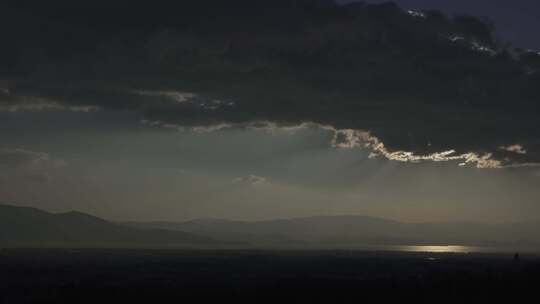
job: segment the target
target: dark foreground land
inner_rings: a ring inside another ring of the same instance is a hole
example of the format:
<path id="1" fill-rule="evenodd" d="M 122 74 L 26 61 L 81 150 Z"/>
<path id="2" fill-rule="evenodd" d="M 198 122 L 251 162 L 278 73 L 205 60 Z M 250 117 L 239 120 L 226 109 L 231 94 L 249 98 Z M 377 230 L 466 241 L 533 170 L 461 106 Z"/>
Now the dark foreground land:
<path id="1" fill-rule="evenodd" d="M 516 262 L 510 254 L 451 254 L 336 251 L 252 251 L 120 250 L 83 249 L 79 250 L 57 249 L 5 249 L 0 252 L 0 303 L 199 303 L 203 302 L 224 303 L 228 301 L 247 303 L 370 303 L 391 300 L 420 303 L 487 303 L 493 300 L 517 303 L 529 298 L 528 302 L 535 303 L 540 295 L 540 258 L 532 255 L 523 256 Z"/>

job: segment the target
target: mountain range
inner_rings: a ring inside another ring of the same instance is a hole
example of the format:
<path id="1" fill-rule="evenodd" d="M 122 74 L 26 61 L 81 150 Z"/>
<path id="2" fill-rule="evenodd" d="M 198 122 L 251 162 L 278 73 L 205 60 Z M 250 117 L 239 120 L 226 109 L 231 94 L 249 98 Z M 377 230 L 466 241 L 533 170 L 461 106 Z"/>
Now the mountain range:
<path id="1" fill-rule="evenodd" d="M 343 215 L 345 216 L 319 216 L 302 218 L 273 220 L 253 222 L 216 219 L 203 219 L 177 223 L 173 222 L 127 223 L 138 228 L 156 228 L 200 234 L 227 241 L 244 242 L 259 244 L 278 245 L 302 244 L 322 246 L 351 245 L 465 245 L 498 247 L 519 246 L 535 247 L 540 245 L 540 222 L 526 222 L 490 224 L 471 222 L 423 223 L 405 223 L 396 221 L 363 216 Z"/>
<path id="2" fill-rule="evenodd" d="M 311 248 L 355 247 L 369 245 L 379 246 L 398 245 L 468 245 L 472 246 L 540 248 L 540 222 L 524 222 L 493 224 L 468 222 L 428 223 L 405 223 L 396 221 L 363 216 L 320 216 L 300 218 L 259 221 L 237 221 L 221 219 L 202 219 L 180 222 L 130 222 L 120 223 L 108 221 L 82 212 L 51 213 L 34 208 L 0 205 L 0 246 L 25 247 L 167 247 L 225 247 L 240 248 L 289 247 L 300 248 L 304 246 Z"/>
<path id="3" fill-rule="evenodd" d="M 209 238 L 193 234 L 170 230 L 156 229 L 138 229 L 114 223 L 81 212 L 51 213 L 34 208 L 0 205 L 0 246 L 45 247 L 55 246 L 64 247 L 117 247 L 150 246 L 199 245 L 215 244 L 215 241 Z"/>

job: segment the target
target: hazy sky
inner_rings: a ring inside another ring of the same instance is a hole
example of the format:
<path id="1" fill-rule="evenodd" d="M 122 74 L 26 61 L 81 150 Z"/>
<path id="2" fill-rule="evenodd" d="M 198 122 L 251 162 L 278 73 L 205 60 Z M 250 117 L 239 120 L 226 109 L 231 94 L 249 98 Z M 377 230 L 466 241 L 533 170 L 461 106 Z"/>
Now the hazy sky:
<path id="1" fill-rule="evenodd" d="M 416 16 L 391 6 L 351 8 L 290 6 L 290 1 L 275 1 L 264 12 L 241 0 L 234 0 L 245 5 L 231 8 L 221 2 L 202 8 L 195 2 L 165 9 L 132 8 L 132 16 L 121 15 L 122 5 L 102 11 L 99 2 L 83 2 L 87 10 L 71 10 L 68 2 L 57 0 L 43 7 L 40 1 L 8 1 L 0 8 L 1 32 L 11 42 L 0 51 L 0 203 L 32 206 L 53 211 L 79 210 L 114 220 L 180 220 L 209 217 L 251 220 L 333 214 L 356 214 L 408 221 L 502 221 L 537 220 L 540 213 L 540 122 L 538 113 L 540 54 L 530 53 L 508 56 L 481 20 Z M 514 34 L 518 28 L 531 26 L 536 17 L 523 8 L 534 3 L 526 1 L 503 14 L 503 3 L 466 6 L 464 1 L 428 2 L 438 8 L 481 15 L 493 14 L 501 35 L 515 42 L 536 45 L 537 27 L 522 35 Z M 403 1 L 404 5 L 421 7 L 423 1 Z"/>
<path id="2" fill-rule="evenodd" d="M 369 159 L 369 149 L 334 149 L 330 144 L 332 133 L 314 129 L 292 131 L 244 130 L 236 129 L 202 133 L 161 129 L 144 126 L 131 114 L 97 112 L 93 113 L 2 113 L 0 135 L 2 140 L 4 167 L 0 176 L 0 196 L 3 202 L 34 206 L 54 211 L 79 210 L 118 220 L 179 220 L 203 217 L 218 217 L 240 219 L 263 219 L 324 214 L 362 214 L 410 221 L 467 220 L 500 221 L 536 218 L 540 188 L 540 172 L 535 169 L 477 169 L 442 163 L 405 164 L 381 159 Z M 18 164 L 8 164 L 9 158 L 6 151 L 14 148 L 23 149 L 12 153 L 11 159 L 19 158 Z"/>

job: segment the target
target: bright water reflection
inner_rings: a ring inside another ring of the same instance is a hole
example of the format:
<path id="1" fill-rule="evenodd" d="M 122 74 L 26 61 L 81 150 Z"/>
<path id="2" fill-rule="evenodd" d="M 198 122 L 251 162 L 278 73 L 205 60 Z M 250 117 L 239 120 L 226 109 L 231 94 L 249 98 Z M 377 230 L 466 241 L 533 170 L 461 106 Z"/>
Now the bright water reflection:
<path id="1" fill-rule="evenodd" d="M 474 247 L 470 246 L 450 245 L 446 246 L 427 246 L 423 245 L 421 246 L 415 245 L 417 246 L 398 246 L 398 251 L 413 252 L 421 252 L 444 253 L 462 253 L 477 252 L 482 251 L 481 248 Z"/>

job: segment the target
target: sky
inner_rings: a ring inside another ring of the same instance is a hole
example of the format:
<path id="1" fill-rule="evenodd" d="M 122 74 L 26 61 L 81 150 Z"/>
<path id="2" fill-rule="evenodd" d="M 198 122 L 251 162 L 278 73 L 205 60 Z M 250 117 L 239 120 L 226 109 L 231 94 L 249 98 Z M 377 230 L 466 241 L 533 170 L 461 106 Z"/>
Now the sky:
<path id="1" fill-rule="evenodd" d="M 280 1 L 256 3 L 244 0 L 175 3 L 163 0 L 150 9 L 133 2 L 114 1 L 103 9 L 103 1 L 81 2 L 77 8 L 62 0 L 43 3 L 39 1 L 6 1 L 0 6 L 1 33 L 9 42 L 0 52 L 0 203 L 31 206 L 51 211 L 77 210 L 118 221 L 184 220 L 206 218 L 254 220 L 322 215 L 357 214 L 411 222 L 473 221 L 494 222 L 539 220 L 540 208 L 540 125 L 539 110 L 540 52 L 514 50 L 514 46 L 538 47 L 534 1 L 490 2 L 397 1 L 405 8 L 389 4 L 336 6 L 330 1 Z M 494 17 L 496 32 L 480 18 L 455 16 L 455 12 Z M 441 9 L 450 15 L 422 12 L 422 7 Z M 512 41 L 512 48 L 499 40 Z"/>
<path id="2" fill-rule="evenodd" d="M 433 9 L 441 10 L 450 14 L 467 14 L 489 18 L 496 25 L 498 38 L 517 47 L 540 49 L 540 42 L 534 29 L 540 27 L 540 2 L 533 0 L 518 0 L 514 1 L 500 0 L 456 0 L 452 1 L 438 0 L 398 0 L 394 1 L 405 8 L 418 10 Z M 382 3 L 386 1 L 374 0 L 364 2 L 375 3 Z M 341 0 L 340 3 L 345 3 L 356 2 L 352 0 Z"/>

